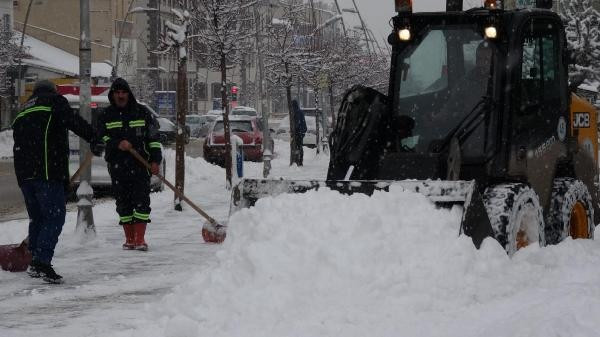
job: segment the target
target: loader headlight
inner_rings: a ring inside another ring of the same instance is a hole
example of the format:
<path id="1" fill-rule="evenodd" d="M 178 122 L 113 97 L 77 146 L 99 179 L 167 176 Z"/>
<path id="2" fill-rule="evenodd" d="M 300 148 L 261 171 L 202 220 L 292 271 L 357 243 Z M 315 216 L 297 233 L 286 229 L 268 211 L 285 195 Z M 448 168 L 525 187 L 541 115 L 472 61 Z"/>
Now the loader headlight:
<path id="1" fill-rule="evenodd" d="M 495 39 L 497 36 L 497 30 L 494 26 L 490 26 L 485 28 L 485 34 L 486 38 L 493 39 Z"/>
<path id="2" fill-rule="evenodd" d="M 411 38 L 411 33 L 409 29 L 407 28 L 403 28 L 405 29 L 401 29 L 398 33 L 399 39 L 402 41 L 409 41 Z"/>

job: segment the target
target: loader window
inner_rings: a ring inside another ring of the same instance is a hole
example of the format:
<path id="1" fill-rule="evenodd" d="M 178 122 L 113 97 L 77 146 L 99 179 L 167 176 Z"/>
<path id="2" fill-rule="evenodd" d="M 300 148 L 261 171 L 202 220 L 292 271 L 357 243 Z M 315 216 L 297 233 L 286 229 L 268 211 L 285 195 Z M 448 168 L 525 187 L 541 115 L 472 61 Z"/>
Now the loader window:
<path id="1" fill-rule="evenodd" d="M 484 39 L 480 28 L 472 25 L 446 25 L 438 27 L 431 27 L 415 38 L 414 43 L 402 50 L 397 60 L 395 79 L 395 118 L 410 117 L 415 123 L 409 134 L 396 127 L 396 142 L 402 144 L 402 148 L 418 153 L 428 153 L 447 137 L 460 121 L 469 115 L 488 93 L 493 83 L 494 56 L 497 50 L 494 44 Z M 465 157 L 478 157 L 484 153 L 484 128 L 483 124 L 472 130 L 461 145 Z"/>
<path id="2" fill-rule="evenodd" d="M 532 113 L 534 110 L 539 109 L 542 104 L 549 105 L 560 105 L 562 94 L 560 88 L 560 81 L 558 77 L 560 71 L 558 58 L 559 52 L 559 44 L 557 31 L 552 24 L 541 21 L 531 24 L 525 32 L 522 44 L 521 95 L 520 112 L 527 114 Z"/>
<path id="3" fill-rule="evenodd" d="M 446 40 L 441 30 L 432 30 L 422 41 L 417 49 L 410 56 L 405 58 L 401 67 L 403 82 L 400 88 L 400 98 L 407 97 L 428 93 L 435 92 L 446 88 L 448 84 L 447 73 L 447 63 Z"/>

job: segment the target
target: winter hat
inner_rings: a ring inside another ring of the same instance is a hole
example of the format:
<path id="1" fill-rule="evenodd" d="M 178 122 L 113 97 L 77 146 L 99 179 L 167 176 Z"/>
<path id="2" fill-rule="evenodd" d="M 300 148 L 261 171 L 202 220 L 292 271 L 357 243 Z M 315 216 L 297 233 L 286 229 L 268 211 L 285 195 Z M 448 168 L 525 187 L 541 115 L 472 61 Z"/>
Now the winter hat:
<path id="1" fill-rule="evenodd" d="M 34 94 L 47 93 L 57 93 L 57 89 L 55 84 L 52 82 L 48 80 L 40 80 L 35 83 L 33 91 Z"/>

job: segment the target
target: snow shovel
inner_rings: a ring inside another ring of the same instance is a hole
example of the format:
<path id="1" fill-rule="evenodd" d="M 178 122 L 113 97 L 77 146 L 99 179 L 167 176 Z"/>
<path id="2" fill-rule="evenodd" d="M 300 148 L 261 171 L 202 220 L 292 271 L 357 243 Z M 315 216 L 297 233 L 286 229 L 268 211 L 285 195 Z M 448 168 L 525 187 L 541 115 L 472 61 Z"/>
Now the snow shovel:
<path id="1" fill-rule="evenodd" d="M 155 175 L 174 192 L 178 198 L 183 200 L 208 221 L 208 223 L 204 223 L 202 230 L 203 239 L 208 243 L 221 243 L 225 240 L 226 232 L 226 226 L 218 223 L 215 219 L 211 217 L 182 193 L 163 176 L 160 173 Z M 133 156 L 149 170 L 151 169 L 150 164 L 134 149 L 132 147 L 129 151 Z"/>
<path id="2" fill-rule="evenodd" d="M 28 237 L 19 244 L 0 245 L 0 265 L 1 269 L 13 272 L 21 272 L 26 270 L 31 262 L 32 256 L 28 248 Z M 84 161 L 70 179 L 70 185 L 72 185 L 76 179 L 80 176 L 81 172 L 91 164 L 93 156 L 92 152 L 88 152 L 84 160 Z"/>

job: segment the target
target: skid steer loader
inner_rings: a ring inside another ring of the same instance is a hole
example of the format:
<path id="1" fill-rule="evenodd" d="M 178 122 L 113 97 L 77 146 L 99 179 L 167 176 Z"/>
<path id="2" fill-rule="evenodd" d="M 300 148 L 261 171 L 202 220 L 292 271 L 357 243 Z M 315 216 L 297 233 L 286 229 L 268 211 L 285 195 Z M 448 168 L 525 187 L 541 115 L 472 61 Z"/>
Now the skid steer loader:
<path id="1" fill-rule="evenodd" d="M 233 190 L 231 211 L 251 206 L 261 197 L 283 193 L 296 193 L 319 188 L 330 188 L 345 193 L 372 193 L 376 190 L 386 190 L 393 184 L 425 195 L 442 207 L 463 206 L 461 233 L 469 235 L 478 248 L 484 238 L 492 235 L 511 256 L 520 248 L 536 242 L 541 245 L 556 244 L 568 236 L 575 238 L 592 238 L 599 218 L 597 113 L 592 106 L 576 96 L 569 87 L 567 67 L 570 61 L 563 25 L 558 15 L 550 10 L 551 1 L 538 1 L 539 8 L 506 10 L 496 8 L 497 1 L 486 1 L 486 6 L 477 9 L 428 13 L 411 13 L 410 1 L 396 0 L 397 15 L 393 19 L 393 31 L 388 40 L 393 47 L 388 95 L 358 85 L 345 94 L 331 140 L 331 155 L 327 181 L 244 180 Z"/>

